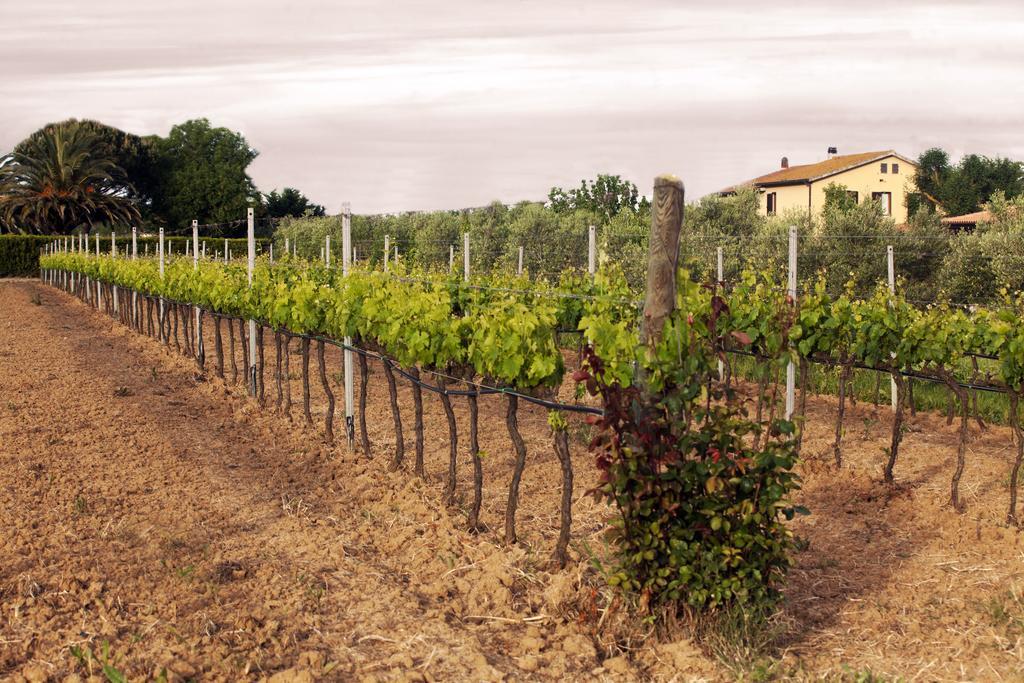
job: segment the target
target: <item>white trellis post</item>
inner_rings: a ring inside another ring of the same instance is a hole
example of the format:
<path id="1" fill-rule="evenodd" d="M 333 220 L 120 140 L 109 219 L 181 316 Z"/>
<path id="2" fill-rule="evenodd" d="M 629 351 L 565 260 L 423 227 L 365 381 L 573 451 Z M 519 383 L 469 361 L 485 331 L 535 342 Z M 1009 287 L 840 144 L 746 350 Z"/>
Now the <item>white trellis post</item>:
<path id="1" fill-rule="evenodd" d="M 325 247 L 321 246 L 320 251 L 320 258 L 322 262 L 325 258 L 325 253 L 324 248 Z"/>
<path id="2" fill-rule="evenodd" d="M 132 237 L 131 246 L 132 260 L 137 260 L 138 256 L 137 241 L 137 226 L 132 226 Z M 133 323 L 137 318 L 138 314 L 137 293 L 133 288 L 131 295 L 131 312 Z"/>
<path id="3" fill-rule="evenodd" d="M 597 261 L 596 254 L 596 226 L 590 225 L 588 229 L 588 272 L 592 277 L 596 272 L 596 265 Z"/>
<path id="4" fill-rule="evenodd" d="M 719 288 L 724 288 L 724 266 L 723 249 L 720 245 L 717 249 L 717 283 Z M 718 373 L 720 381 L 724 381 L 725 377 L 724 372 L 724 362 L 720 359 L 718 362 Z"/>
<path id="5" fill-rule="evenodd" d="M 464 281 L 469 281 L 470 275 L 470 236 L 469 232 L 465 232 L 463 236 L 463 259 Z"/>
<path id="6" fill-rule="evenodd" d="M 522 276 L 523 272 L 524 252 L 524 247 L 519 245 L 518 250 L 518 257 L 517 274 Z"/>
<path id="7" fill-rule="evenodd" d="M 224 241 L 223 255 L 224 263 L 227 263 L 229 258 L 229 250 L 228 241 L 226 237 Z"/>
<path id="8" fill-rule="evenodd" d="M 205 353 L 203 339 L 201 332 L 200 312 L 200 308 L 198 304 L 195 305 L 195 335 L 197 343 L 196 348 L 198 359 L 205 360 Z M 194 270 L 198 270 L 199 264 L 199 248 L 198 221 L 193 218 L 192 225 L 192 242 L 193 264 Z"/>
<path id="9" fill-rule="evenodd" d="M 325 247 L 324 251 L 325 255 L 325 264 L 329 269 L 331 260 L 330 243 L 330 236 L 329 234 L 325 236 Z"/>
<path id="10" fill-rule="evenodd" d="M 355 441 L 354 416 L 354 374 L 353 353 L 351 349 L 352 337 L 344 337 L 345 348 L 343 356 L 346 434 L 349 450 L 354 449 Z M 348 277 L 352 255 L 351 232 L 351 210 L 350 205 L 347 201 L 342 208 L 342 277 Z"/>
<path id="11" fill-rule="evenodd" d="M 206 240 L 203 240 L 202 245 L 202 257 L 205 261 L 206 258 L 206 254 L 207 248 Z"/>
<path id="12" fill-rule="evenodd" d="M 162 282 L 163 281 L 165 265 L 164 229 L 160 227 L 159 232 L 158 252 L 159 264 L 159 275 Z M 163 295 L 161 295 L 159 302 L 159 320 L 161 327 L 160 337 L 163 338 L 163 330 L 165 311 Z"/>
<path id="13" fill-rule="evenodd" d="M 101 283 L 98 278 L 95 283 L 96 287 L 96 307 L 98 311 L 102 308 L 102 300 Z M 98 233 L 94 239 L 96 257 L 99 258 L 100 254 L 100 237 Z"/>
<path id="14" fill-rule="evenodd" d="M 274 257 L 273 242 L 271 242 L 269 246 L 269 259 L 271 264 L 275 263 L 274 262 Z"/>
<path id="15" fill-rule="evenodd" d="M 788 280 L 788 293 L 795 307 L 796 304 L 797 270 L 797 229 L 795 225 L 789 227 L 789 257 Z M 786 377 L 786 400 L 785 419 L 790 421 L 795 409 L 795 366 L 791 359 L 787 362 Z"/>
<path id="16" fill-rule="evenodd" d="M 249 361 L 250 365 L 247 369 L 249 380 L 249 396 L 255 397 L 257 392 L 256 379 L 257 375 L 256 358 L 256 320 L 250 319 L 248 324 L 249 332 Z M 250 207 L 247 211 L 247 242 L 248 252 L 247 271 L 248 285 L 251 290 L 255 260 L 254 210 L 254 209 Z"/>
<path id="17" fill-rule="evenodd" d="M 894 250 L 892 245 L 887 245 L 887 267 L 888 285 L 890 294 L 895 294 L 895 288 Z M 890 397 L 891 409 L 895 414 L 897 407 L 898 395 L 898 391 L 895 379 L 890 376 Z"/>
<path id="18" fill-rule="evenodd" d="M 113 309 L 115 316 L 119 314 L 119 304 L 118 289 L 116 283 L 111 283 L 112 299 Z M 116 259 L 117 253 L 115 232 L 112 227 L 111 236 L 111 257 Z"/>
<path id="19" fill-rule="evenodd" d="M 284 245 L 285 247 L 284 252 L 285 250 L 285 256 L 287 256 L 291 254 L 290 248 L 289 239 L 288 237 L 285 237 L 285 241 Z"/>
<path id="20" fill-rule="evenodd" d="M 384 235 L 384 271 L 386 274 L 389 270 L 390 235 Z"/>
<path id="21" fill-rule="evenodd" d="M 449 245 L 449 270 L 451 271 L 454 266 L 454 245 Z"/>
<path id="22" fill-rule="evenodd" d="M 399 249 L 397 244 L 393 246 L 394 252 L 394 260 L 396 265 L 398 264 L 399 260 Z"/>

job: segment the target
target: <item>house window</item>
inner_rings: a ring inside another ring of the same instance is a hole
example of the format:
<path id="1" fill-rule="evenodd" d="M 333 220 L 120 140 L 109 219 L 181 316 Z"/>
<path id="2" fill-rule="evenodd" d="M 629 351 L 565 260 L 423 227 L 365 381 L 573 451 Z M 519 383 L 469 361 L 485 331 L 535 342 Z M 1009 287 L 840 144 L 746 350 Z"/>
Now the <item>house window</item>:
<path id="1" fill-rule="evenodd" d="M 859 204 L 859 191 L 853 191 L 847 190 L 847 194 L 853 204 Z"/>
<path id="2" fill-rule="evenodd" d="M 884 215 L 891 215 L 891 192 L 872 192 L 872 199 L 880 204 Z"/>
<path id="3" fill-rule="evenodd" d="M 775 215 L 777 211 L 777 195 L 775 192 L 767 193 L 767 215 Z"/>
<path id="4" fill-rule="evenodd" d="M 888 173 L 888 164 L 886 163 L 882 163 L 881 166 L 881 173 L 884 174 Z"/>
<path id="5" fill-rule="evenodd" d="M 892 166 L 891 172 L 894 174 L 898 174 L 899 172 L 899 164 L 897 163 L 893 163 Z"/>

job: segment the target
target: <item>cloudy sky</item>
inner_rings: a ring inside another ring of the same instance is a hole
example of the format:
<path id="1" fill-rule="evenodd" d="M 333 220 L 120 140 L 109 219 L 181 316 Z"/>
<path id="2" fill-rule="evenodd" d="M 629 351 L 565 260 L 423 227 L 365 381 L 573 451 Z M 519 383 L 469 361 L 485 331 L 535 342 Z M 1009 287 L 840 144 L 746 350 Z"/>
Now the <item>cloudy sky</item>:
<path id="1" fill-rule="evenodd" d="M 893 148 L 912 157 L 927 147 L 1024 158 L 1024 2 L 1005 0 L 966 2 L 883 1 L 737 2 L 468 0 L 421 1 L 199 0 L 109 0 L 92 4 L 76 0 L 1 1 L 0 10 L 0 153 L 49 120 L 91 117 L 138 134 L 166 134 L 173 124 L 198 116 L 242 132 L 260 154 L 250 171 L 261 191 L 294 185 L 335 213 L 348 200 L 356 213 L 475 206 L 493 200 L 542 199 L 552 185 L 571 185 L 602 172 L 622 174 L 647 191 L 655 174 L 673 171 L 685 180 L 689 199 L 776 168 L 783 154 L 794 164 L 820 160 L 830 144 L 846 152 Z"/>

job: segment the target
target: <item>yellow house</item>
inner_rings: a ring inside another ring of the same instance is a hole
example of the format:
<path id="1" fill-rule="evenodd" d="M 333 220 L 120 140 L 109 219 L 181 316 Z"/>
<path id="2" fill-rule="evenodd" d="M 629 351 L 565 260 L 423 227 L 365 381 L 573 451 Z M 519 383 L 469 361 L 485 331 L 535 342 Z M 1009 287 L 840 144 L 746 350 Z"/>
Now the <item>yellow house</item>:
<path id="1" fill-rule="evenodd" d="M 898 224 L 906 223 L 908 219 L 906 195 L 915 191 L 914 178 L 917 168 L 915 162 L 891 150 L 843 155 L 838 155 L 835 148 L 829 148 L 829 159 L 815 163 L 795 166 L 790 166 L 787 159 L 783 156 L 780 169 L 721 191 L 722 195 L 733 194 L 740 186 L 753 186 L 759 193 L 761 215 L 769 216 L 796 209 L 813 214 L 821 210 L 825 202 L 825 189 L 832 184 L 843 185 L 857 202 L 876 201 L 882 204 L 884 212 Z"/>

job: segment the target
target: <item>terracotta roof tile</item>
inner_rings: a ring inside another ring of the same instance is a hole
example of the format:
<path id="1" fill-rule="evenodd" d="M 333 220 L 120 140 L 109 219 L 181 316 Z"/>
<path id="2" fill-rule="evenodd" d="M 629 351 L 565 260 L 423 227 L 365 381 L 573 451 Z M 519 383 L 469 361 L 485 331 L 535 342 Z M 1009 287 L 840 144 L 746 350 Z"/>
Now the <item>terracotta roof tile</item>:
<path id="1" fill-rule="evenodd" d="M 790 184 L 801 183 L 822 178 L 864 165 L 872 161 L 890 156 L 896 156 L 904 162 L 913 164 L 913 162 L 899 155 L 893 150 L 883 150 L 855 154 L 841 155 L 816 163 L 793 166 L 775 171 L 721 190 L 724 193 L 734 192 L 738 187 L 754 185 Z"/>
<path id="2" fill-rule="evenodd" d="M 990 221 L 992 217 L 988 209 L 958 216 L 948 216 L 941 219 L 941 223 L 954 225 L 973 224 Z"/>

